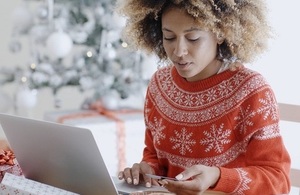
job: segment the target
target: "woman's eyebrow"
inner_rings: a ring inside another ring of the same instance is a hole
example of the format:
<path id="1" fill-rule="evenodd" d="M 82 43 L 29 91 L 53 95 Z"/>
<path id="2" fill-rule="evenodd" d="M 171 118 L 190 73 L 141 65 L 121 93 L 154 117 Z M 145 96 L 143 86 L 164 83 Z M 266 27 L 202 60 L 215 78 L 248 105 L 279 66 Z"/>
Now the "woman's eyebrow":
<path id="1" fill-rule="evenodd" d="M 162 32 L 163 31 L 173 32 L 171 30 L 166 28 L 162 28 Z"/>
<path id="2" fill-rule="evenodd" d="M 201 31 L 201 29 L 193 27 L 190 27 L 192 28 L 182 31 L 184 32 L 188 32 L 197 31 Z M 163 26 L 162 31 L 173 32 L 173 31 L 165 27 L 164 28 Z"/>

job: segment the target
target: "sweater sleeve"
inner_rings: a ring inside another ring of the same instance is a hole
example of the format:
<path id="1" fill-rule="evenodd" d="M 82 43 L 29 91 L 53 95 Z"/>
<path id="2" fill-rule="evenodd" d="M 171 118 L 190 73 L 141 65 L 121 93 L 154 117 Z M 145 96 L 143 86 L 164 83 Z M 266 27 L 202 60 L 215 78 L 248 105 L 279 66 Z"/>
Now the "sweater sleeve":
<path id="1" fill-rule="evenodd" d="M 290 189 L 289 174 L 290 164 L 290 159 L 282 143 L 282 139 L 279 137 L 274 139 L 266 141 L 267 140 L 262 141 L 253 139 L 249 144 L 248 150 L 246 155 L 247 157 L 247 164 L 245 167 L 235 168 L 228 168 L 220 167 L 221 172 L 221 176 L 214 190 L 218 191 L 222 191 L 227 193 L 240 194 L 281 194 L 288 193 Z"/>
<path id="2" fill-rule="evenodd" d="M 290 190 L 290 186 L 289 173 L 291 160 L 279 131 L 279 116 L 277 103 L 271 89 L 262 90 L 262 93 L 254 95 L 244 104 L 251 105 L 257 108 L 255 121 L 254 125 L 247 136 L 249 140 L 247 143 L 247 149 L 245 152 L 245 164 L 237 167 L 220 167 L 221 173 L 220 179 L 213 190 L 226 192 L 232 194 L 243 194 L 247 195 L 254 194 L 288 194 Z M 261 101 L 266 99 L 271 101 Z M 263 104 L 267 105 L 264 107 L 261 105 Z"/>
<path id="3" fill-rule="evenodd" d="M 152 136 L 150 130 L 146 130 L 145 141 L 145 145 L 146 145 L 143 152 L 143 157 L 142 161 L 146 162 L 152 167 L 155 172 L 155 174 L 160 175 L 164 175 L 164 173 L 160 166 L 159 167 L 159 163 L 155 149 L 153 145 Z"/>
<path id="4" fill-rule="evenodd" d="M 165 169 L 161 166 L 159 162 L 154 144 L 154 129 L 152 124 L 150 124 L 149 120 L 149 116 L 156 112 L 156 108 L 154 104 L 148 91 L 147 90 L 145 101 L 144 111 L 145 125 L 146 128 L 145 133 L 145 148 L 144 148 L 142 161 L 143 161 L 149 164 L 153 169 L 157 175 L 165 175 L 166 173 Z"/>

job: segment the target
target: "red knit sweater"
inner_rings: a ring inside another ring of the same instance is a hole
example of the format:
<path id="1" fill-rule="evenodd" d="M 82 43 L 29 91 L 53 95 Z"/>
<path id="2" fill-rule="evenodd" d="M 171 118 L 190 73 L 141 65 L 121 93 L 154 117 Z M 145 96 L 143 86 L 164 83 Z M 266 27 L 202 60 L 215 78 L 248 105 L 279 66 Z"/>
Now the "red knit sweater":
<path id="1" fill-rule="evenodd" d="M 144 109 L 146 127 L 145 146 L 142 160 L 149 163 L 159 175 L 174 177 L 188 167 L 197 164 L 220 167 L 221 173 L 220 179 L 213 190 L 236 194 L 259 194 L 267 195 L 288 193 L 290 189 L 289 173 L 290 165 L 290 158 L 279 131 L 279 116 L 277 104 L 273 91 L 262 76 L 256 72 L 243 67 L 236 71 L 227 70 L 221 73 L 200 81 L 192 82 L 187 81 L 179 75 L 174 67 L 170 66 L 158 70 L 152 78 L 149 84 Z"/>

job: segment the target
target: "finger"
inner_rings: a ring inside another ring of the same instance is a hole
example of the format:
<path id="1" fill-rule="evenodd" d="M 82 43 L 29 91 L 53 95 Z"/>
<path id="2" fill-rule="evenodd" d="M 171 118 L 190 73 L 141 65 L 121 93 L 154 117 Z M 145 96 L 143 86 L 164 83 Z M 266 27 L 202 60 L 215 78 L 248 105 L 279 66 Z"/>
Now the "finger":
<path id="1" fill-rule="evenodd" d="M 184 181 L 189 179 L 192 178 L 197 175 L 202 174 L 205 168 L 205 166 L 201 165 L 195 165 L 185 170 L 176 176 L 175 178 L 180 181 Z"/>
<path id="2" fill-rule="evenodd" d="M 157 185 L 159 185 L 157 181 L 158 180 L 152 179 L 149 177 L 145 175 L 148 174 L 154 174 L 154 172 L 152 168 L 149 164 L 145 162 L 141 162 L 140 164 L 141 172 L 143 173 L 143 177 L 145 182 L 145 186 L 147 187 L 151 187 L 152 184 Z"/>
<path id="3" fill-rule="evenodd" d="M 160 186 L 167 188 L 168 182 L 167 180 L 160 180 L 157 182 L 161 185 Z"/>
<path id="4" fill-rule="evenodd" d="M 171 190 L 181 190 L 183 189 L 187 191 L 197 192 L 198 193 L 196 194 L 205 192 L 209 187 L 210 186 L 206 184 L 208 183 L 204 181 L 200 178 L 202 177 L 195 177 L 194 179 L 186 181 L 168 181 L 168 185 L 166 187 Z"/>
<path id="5" fill-rule="evenodd" d="M 152 185 L 156 186 L 160 186 L 159 182 L 157 181 L 159 180 L 152 179 L 151 182 Z"/>
<path id="6" fill-rule="evenodd" d="M 162 187 L 166 188 L 168 191 L 176 193 L 175 192 L 177 193 L 181 191 L 182 191 L 181 188 L 181 187 L 178 183 L 182 181 L 177 181 L 177 184 L 174 185 L 172 182 L 172 181 L 164 179 L 165 180 L 160 180 L 159 183 L 160 183 Z"/>
<path id="7" fill-rule="evenodd" d="M 136 163 L 132 166 L 131 172 L 134 186 L 135 185 L 138 185 L 140 181 L 140 178 L 139 177 L 141 173 L 142 173 L 140 168 L 140 164 Z"/>
<path id="8" fill-rule="evenodd" d="M 125 181 L 129 184 L 132 184 L 133 178 L 132 180 L 131 168 L 125 168 L 123 172 L 123 177 Z"/>
<path id="9" fill-rule="evenodd" d="M 167 182 L 162 186 L 165 187 L 168 191 L 172 192 L 176 192 L 177 195 L 182 194 L 186 195 L 191 194 L 202 194 L 200 193 L 205 191 L 206 190 L 201 190 L 196 186 L 194 181 L 175 181 L 167 180 Z"/>
<path id="10" fill-rule="evenodd" d="M 122 171 L 121 170 L 118 174 L 118 179 L 120 180 L 124 179 L 124 172 Z"/>

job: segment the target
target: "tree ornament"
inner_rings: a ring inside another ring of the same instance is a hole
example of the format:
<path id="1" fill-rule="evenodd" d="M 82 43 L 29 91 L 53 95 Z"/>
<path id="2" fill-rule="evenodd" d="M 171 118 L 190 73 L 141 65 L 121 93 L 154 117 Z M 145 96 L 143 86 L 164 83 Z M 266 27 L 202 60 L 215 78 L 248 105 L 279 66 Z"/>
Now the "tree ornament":
<path id="1" fill-rule="evenodd" d="M 112 43 L 120 40 L 120 32 L 116 30 L 111 30 L 107 32 L 105 39 L 107 43 Z"/>
<path id="2" fill-rule="evenodd" d="M 116 58 L 117 54 L 115 48 L 111 47 L 106 47 L 108 48 L 104 48 L 103 54 L 103 58 L 106 60 L 110 61 Z"/>
<path id="3" fill-rule="evenodd" d="M 97 5 L 95 9 L 94 12 L 95 10 L 95 15 L 96 19 L 100 19 L 105 13 L 105 8 L 104 10 L 103 6 L 99 5 L 98 6 Z"/>
<path id="4" fill-rule="evenodd" d="M 36 105 L 37 101 L 37 92 L 36 90 L 32 90 L 26 87 L 23 87 L 17 91 L 16 96 L 16 102 L 15 102 L 17 107 L 20 108 L 32 108 Z"/>
<path id="5" fill-rule="evenodd" d="M 46 47 L 50 58 L 55 59 L 64 58 L 71 50 L 73 46 L 73 42 L 69 35 L 66 33 L 62 31 L 56 31 L 49 36 L 46 42 Z"/>
<path id="6" fill-rule="evenodd" d="M 45 21 L 47 20 L 49 15 L 48 11 L 48 7 L 46 5 L 43 5 L 39 6 L 36 10 L 36 14 L 37 18 L 41 21 Z"/>
<path id="7" fill-rule="evenodd" d="M 125 26 L 126 22 L 126 19 L 123 17 L 122 17 L 115 12 L 113 12 L 112 20 L 113 18 L 113 24 L 114 24 L 116 29 L 121 29 Z"/>
<path id="8" fill-rule="evenodd" d="M 27 6 L 23 5 L 20 6 L 16 8 L 15 9 L 12 14 L 12 21 L 15 31 L 22 34 L 28 32 L 33 23 L 33 18 Z"/>

